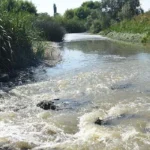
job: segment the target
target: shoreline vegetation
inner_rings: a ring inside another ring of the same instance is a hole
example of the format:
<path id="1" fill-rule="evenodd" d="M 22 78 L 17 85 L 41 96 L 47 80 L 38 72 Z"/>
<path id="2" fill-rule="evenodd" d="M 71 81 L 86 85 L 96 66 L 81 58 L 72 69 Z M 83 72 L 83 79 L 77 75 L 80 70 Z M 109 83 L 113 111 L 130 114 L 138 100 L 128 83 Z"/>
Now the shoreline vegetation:
<path id="1" fill-rule="evenodd" d="M 0 82 L 7 82 L 11 78 L 17 76 L 16 70 L 21 70 L 30 66 L 36 66 L 42 63 L 52 66 L 58 61 L 54 60 L 53 56 L 49 56 L 56 51 L 55 54 L 58 53 L 58 49 L 52 42 L 59 42 L 63 41 L 65 33 L 65 29 L 53 20 L 48 14 L 44 13 L 37 13 L 36 8 L 32 2 L 20 0 L 4 0 L 0 2 L 0 58 Z M 53 60 L 46 61 L 48 58 Z M 48 41 L 53 41 L 49 43 Z"/>
<path id="2" fill-rule="evenodd" d="M 97 33 L 103 36 L 105 36 L 112 39 L 113 40 L 124 41 L 125 42 L 137 44 L 143 44 L 142 41 L 146 35 L 146 32 L 145 34 L 135 33 L 127 33 L 129 32 L 125 33 L 123 32 L 119 32 L 111 31 L 107 32 L 101 31 L 103 32 Z"/>
<path id="3" fill-rule="evenodd" d="M 111 0 L 101 0 L 101 2 L 99 1 L 94 1 L 96 2 L 90 1 L 84 2 L 80 7 L 73 9 L 68 9 L 64 14 L 64 15 L 57 14 L 53 19 L 54 20 L 65 28 L 67 32 L 71 33 L 90 32 L 88 33 L 100 34 L 111 38 L 116 40 L 120 40 L 128 42 L 140 43 L 147 44 L 145 43 L 150 43 L 150 11 L 146 12 L 141 8 L 140 0 L 113 1 Z"/>
<path id="4" fill-rule="evenodd" d="M 150 11 L 147 12 L 142 14 L 135 16 L 130 20 L 124 20 L 121 22 L 117 24 L 112 25 L 111 27 L 105 30 L 100 32 L 99 34 L 112 38 L 118 40 L 120 40 L 128 42 L 137 43 L 150 44 Z"/>

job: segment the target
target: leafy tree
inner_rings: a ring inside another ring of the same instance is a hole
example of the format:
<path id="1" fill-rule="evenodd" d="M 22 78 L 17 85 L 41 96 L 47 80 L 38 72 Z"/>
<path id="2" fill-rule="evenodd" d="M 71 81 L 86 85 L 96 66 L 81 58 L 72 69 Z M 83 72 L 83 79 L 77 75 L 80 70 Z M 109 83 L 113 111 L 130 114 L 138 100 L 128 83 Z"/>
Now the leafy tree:
<path id="1" fill-rule="evenodd" d="M 35 6 L 32 2 L 26 1 L 20 1 L 20 5 L 19 6 L 18 11 L 26 11 L 30 13 L 31 14 L 37 14 L 37 11 Z"/>
<path id="2" fill-rule="evenodd" d="M 128 13 L 129 16 L 126 18 L 130 18 L 134 16 L 135 15 L 141 14 L 140 13 L 140 8 L 139 10 L 140 4 L 139 0 L 102 0 L 102 4 L 101 6 L 103 7 L 101 7 L 104 13 L 105 12 L 106 12 L 110 14 L 111 18 L 115 19 L 119 16 L 117 15 L 122 11 L 129 10 L 130 14 Z"/>
<path id="3" fill-rule="evenodd" d="M 140 9 L 140 4 L 139 0 L 128 0 L 129 6 L 130 4 L 130 9 L 132 16 L 137 15 L 141 14 L 140 13 L 141 7 Z"/>
<path id="4" fill-rule="evenodd" d="M 87 18 L 85 25 L 85 26 L 88 31 L 92 25 L 93 21 L 92 16 L 90 14 Z"/>
<path id="5" fill-rule="evenodd" d="M 96 19 L 100 18 L 100 14 L 99 10 L 92 10 L 90 16 L 93 18 L 91 19 Z"/>
<path id="6" fill-rule="evenodd" d="M 101 25 L 102 29 L 105 29 L 109 27 L 111 22 L 111 16 L 110 15 L 106 13 L 102 13 L 100 18 L 101 20 Z"/>
<path id="7" fill-rule="evenodd" d="M 132 15 L 131 11 L 131 7 L 128 1 L 122 8 L 121 12 L 118 13 L 118 15 L 121 20 L 126 19 L 131 19 Z"/>
<path id="8" fill-rule="evenodd" d="M 64 16 L 66 19 L 70 19 L 74 18 L 74 14 L 75 16 L 74 11 L 73 9 L 68 9 L 70 10 L 66 10 Z"/>
<path id="9" fill-rule="evenodd" d="M 1 10 L 7 11 L 10 12 L 12 11 L 17 13 L 23 11 L 27 12 L 31 14 L 37 14 L 37 11 L 35 6 L 32 2 L 20 0 L 19 1 L 15 0 L 3 0 L 1 3 Z"/>
<path id="10" fill-rule="evenodd" d="M 55 3 L 53 6 L 54 13 L 54 17 L 57 13 L 57 8 Z"/>
<path id="11" fill-rule="evenodd" d="M 84 24 L 84 22 L 80 20 L 78 20 L 74 18 L 75 19 L 66 20 L 65 24 L 64 25 L 64 26 L 67 31 L 67 32 L 72 33 L 76 33 L 85 32 L 86 30 Z"/>
<path id="12" fill-rule="evenodd" d="M 91 29 L 90 27 L 91 32 L 96 33 L 100 32 L 102 28 L 101 25 L 101 21 L 97 19 L 93 21 L 95 22 L 92 23 Z"/>
<path id="13" fill-rule="evenodd" d="M 38 13 L 37 18 L 37 20 L 52 20 L 52 19 L 48 13 Z"/>
<path id="14" fill-rule="evenodd" d="M 90 1 L 86 1 L 88 2 L 84 2 L 81 6 L 81 7 L 85 7 L 91 9 L 99 9 L 101 4 L 101 3 L 97 1 L 96 2 Z"/>
<path id="15" fill-rule="evenodd" d="M 83 19 L 87 18 L 87 17 L 90 13 L 90 9 L 88 8 L 80 7 L 75 10 L 75 14 L 79 19 Z"/>

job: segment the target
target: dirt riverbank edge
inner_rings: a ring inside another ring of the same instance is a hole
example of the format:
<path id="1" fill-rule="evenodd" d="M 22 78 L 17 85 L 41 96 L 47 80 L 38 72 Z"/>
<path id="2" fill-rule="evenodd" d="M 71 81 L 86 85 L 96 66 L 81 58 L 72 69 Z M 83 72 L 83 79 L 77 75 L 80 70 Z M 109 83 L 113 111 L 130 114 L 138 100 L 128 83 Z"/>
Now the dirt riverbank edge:
<path id="1" fill-rule="evenodd" d="M 25 83 L 35 82 L 34 75 L 35 70 L 38 66 L 49 67 L 53 67 L 59 63 L 62 59 L 61 52 L 59 47 L 57 43 L 49 42 L 44 42 L 44 47 L 45 49 L 44 54 L 44 58 L 40 60 L 34 62 L 35 65 L 28 66 L 27 68 L 23 68 L 18 70 L 14 70 L 11 72 L 0 72 L 0 90 L 4 88 L 5 87 L 13 87 L 18 85 L 27 84 Z"/>

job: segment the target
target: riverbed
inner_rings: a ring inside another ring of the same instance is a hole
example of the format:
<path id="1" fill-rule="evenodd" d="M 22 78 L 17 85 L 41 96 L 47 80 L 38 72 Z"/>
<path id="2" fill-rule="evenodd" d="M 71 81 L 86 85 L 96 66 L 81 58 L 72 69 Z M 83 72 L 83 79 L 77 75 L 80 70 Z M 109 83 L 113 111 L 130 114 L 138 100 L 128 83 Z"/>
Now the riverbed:
<path id="1" fill-rule="evenodd" d="M 67 34 L 63 43 L 59 43 L 62 57 L 62 61 L 54 67 L 46 67 L 40 66 L 35 69 L 34 76 L 36 82 L 18 86 L 8 92 L 0 91 L 0 148 L 13 150 L 20 149 L 47 150 L 133 150 L 148 150 L 150 146 L 150 60 L 150 49 L 146 47 L 137 45 L 116 42 L 104 37 L 98 35 L 82 34 Z M 37 104 L 42 101 L 53 101 L 59 109 L 57 110 L 44 110 L 37 106 Z M 103 124 L 97 124 L 96 120 L 102 120 Z"/>

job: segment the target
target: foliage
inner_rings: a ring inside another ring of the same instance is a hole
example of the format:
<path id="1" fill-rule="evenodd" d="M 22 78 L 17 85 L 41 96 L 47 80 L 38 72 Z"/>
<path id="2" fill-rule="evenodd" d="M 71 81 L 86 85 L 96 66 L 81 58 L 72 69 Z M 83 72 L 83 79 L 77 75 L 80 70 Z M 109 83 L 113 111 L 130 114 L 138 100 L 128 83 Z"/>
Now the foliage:
<path id="1" fill-rule="evenodd" d="M 85 7 L 80 7 L 76 9 L 75 10 L 75 15 L 80 19 L 85 19 L 90 13 L 90 9 Z"/>
<path id="2" fill-rule="evenodd" d="M 85 32 L 86 30 L 84 24 L 85 23 L 77 19 L 69 19 L 71 20 L 67 20 L 64 25 L 64 26 L 67 31 L 67 32 L 72 33 L 76 33 Z"/>
<path id="3" fill-rule="evenodd" d="M 60 24 L 54 22 L 50 20 L 38 20 L 40 21 L 36 21 L 36 27 L 42 30 L 43 32 L 41 33 L 41 37 L 46 40 L 51 41 L 61 42 L 63 39 L 65 33 L 65 29 L 59 25 Z"/>
<path id="4" fill-rule="evenodd" d="M 57 13 L 57 8 L 56 4 L 53 5 L 54 15 L 58 14 Z"/>
<path id="5" fill-rule="evenodd" d="M 100 2 L 87 1 L 89 2 L 84 2 L 79 8 L 66 10 L 66 11 L 63 16 L 58 15 L 53 18 L 54 20 L 65 28 L 67 32 L 75 33 L 82 32 L 86 32 L 84 31 L 89 30 L 92 24 L 91 23 L 89 20 L 87 22 L 87 17 L 88 19 L 92 12 L 92 16 L 94 16 L 94 9 L 96 12 L 96 17 L 94 19 L 97 19 L 97 13 L 98 15 L 97 9 L 100 9 Z M 93 18 L 92 17 L 92 20 L 93 22 Z"/>
<path id="6" fill-rule="evenodd" d="M 62 25 L 66 31 L 70 33 L 76 33 L 85 32 L 86 30 L 85 26 L 85 22 L 84 20 L 80 20 L 77 16 L 75 16 L 72 18 L 69 16 L 68 11 L 71 11 L 69 10 L 65 11 L 68 12 L 63 15 L 65 16 L 58 15 L 53 18 L 52 18 L 54 22 L 58 23 L 61 27 Z"/>
<path id="7" fill-rule="evenodd" d="M 75 13 L 73 9 L 68 9 L 70 10 L 66 10 L 64 16 L 66 19 L 73 19 L 75 15 Z"/>
<path id="8" fill-rule="evenodd" d="M 125 19 L 130 19 L 135 16 L 140 14 L 143 13 L 143 10 L 141 9 L 139 0 L 102 0 L 101 2 L 95 1 L 97 2 L 89 1 L 85 2 L 79 7 L 75 9 L 66 10 L 63 17 L 62 15 L 60 20 L 60 18 L 55 19 L 62 25 L 63 25 L 68 32 L 82 32 L 86 30 L 89 31 L 96 33 L 102 30 L 104 30 L 110 27 L 110 26 L 118 23 Z M 81 25 L 78 24 L 80 23 Z"/>
<path id="9" fill-rule="evenodd" d="M 90 28 L 90 29 L 92 33 L 96 33 L 100 32 L 102 27 L 101 28 L 101 24 L 100 20 L 94 20 L 94 22 L 93 22 L 91 27 Z"/>
<path id="10" fill-rule="evenodd" d="M 85 2 L 80 6 L 83 7 L 91 9 L 99 9 L 101 7 L 101 3 L 97 1 L 96 2 L 90 1 L 86 1 L 88 2 Z"/>
<path id="11" fill-rule="evenodd" d="M 82 4 L 82 6 L 90 8 L 90 13 L 87 17 L 86 24 L 85 22 L 86 28 L 86 29 L 91 31 L 91 27 L 93 31 L 94 29 L 95 23 L 98 24 L 98 19 L 99 20 L 99 24 L 101 24 L 101 30 L 104 30 L 108 28 L 112 25 L 114 25 L 120 22 L 125 19 L 131 19 L 135 16 L 143 13 L 143 11 L 140 6 L 139 0 L 125 0 L 127 1 L 121 0 L 103 0 L 99 3 L 99 5 L 97 1 L 98 7 L 93 7 L 93 3 L 95 2 L 86 2 Z M 95 8 L 97 9 L 92 9 Z M 97 21 L 95 21 L 96 19 Z"/>
<path id="12" fill-rule="evenodd" d="M 109 30 L 119 32 L 137 33 L 149 33 L 150 29 L 150 25 L 149 27 L 150 21 L 150 14 L 148 11 L 147 13 L 139 15 L 140 16 L 137 16 L 130 20 L 124 20 L 121 22 L 117 24 L 111 26 Z"/>
<path id="13" fill-rule="evenodd" d="M 0 66 L 0 68 L 4 69 L 7 68 L 7 69 L 9 68 L 12 61 L 12 51 L 10 43 L 11 37 L 9 36 L 8 35 L 6 31 L 3 27 L 2 24 L 2 20 L 0 20 L 0 25 L 1 23 L 0 28 L 0 45 L 1 43 L 0 48 L 0 63 L 1 61 Z"/>
<path id="14" fill-rule="evenodd" d="M 23 11 L 29 12 L 31 14 L 37 14 L 37 12 L 36 8 L 32 2 L 25 1 L 21 0 L 17 1 L 18 0 L 3 0 L 1 3 L 1 11 L 5 11 L 12 12 L 12 11 L 16 13 Z"/>
<path id="15" fill-rule="evenodd" d="M 10 43 L 12 51 L 13 51 L 12 56 L 11 62 L 8 68 L 10 72 L 13 69 L 11 68 L 16 68 L 25 67 L 32 63 L 32 60 L 35 58 L 34 55 L 32 47 L 32 39 L 34 39 L 34 35 L 36 38 L 37 33 L 33 33 L 34 31 L 34 29 L 32 27 L 32 23 L 31 23 L 33 18 L 32 18 L 33 16 L 28 13 L 24 12 L 19 13 L 16 15 L 15 13 L 11 12 L 11 13 L 6 12 L 2 14 L 1 19 L 2 17 L 2 22 L 1 24 L 4 28 L 9 38 L 9 35 L 11 38 Z M 7 55 L 4 55 L 6 56 L 3 58 L 7 59 L 11 56 Z M 7 51 L 10 51 L 8 48 Z"/>
<path id="16" fill-rule="evenodd" d="M 38 34 L 34 28 L 32 27 L 32 23 L 35 17 L 36 12 L 31 9 L 30 8 L 34 8 L 36 7 L 32 7 L 32 3 L 23 1 L 9 0 L 8 1 L 4 0 L 2 1 L 1 2 L 0 8 L 1 14 L 0 13 L 1 23 L 0 21 L 1 29 L 1 33 L 2 31 L 1 38 L 1 42 L 5 46 L 0 45 L 0 51 L 1 55 L 0 59 L 1 63 L 0 69 L 4 71 L 12 71 L 12 69 L 25 67 L 32 63 L 35 58 L 35 56 L 32 47 L 32 40 L 36 38 Z M 8 43 L 9 44 L 5 44 L 7 39 Z M 5 48 L 5 53 L 4 51 Z M 29 9 L 28 8 L 29 5 Z"/>
<path id="17" fill-rule="evenodd" d="M 34 24 L 38 29 L 42 31 L 41 34 L 40 34 L 43 39 L 49 41 L 53 41 L 58 42 L 62 41 L 65 33 L 65 29 L 62 27 L 60 23 L 57 23 L 61 20 L 57 21 L 53 21 L 55 20 L 51 18 L 48 14 L 44 13 L 40 14 L 38 14 L 38 16 L 35 22 L 34 23 Z M 58 16 L 55 17 L 58 18 L 59 14 Z"/>
<path id="18" fill-rule="evenodd" d="M 64 31 L 61 26 L 56 23 L 51 19 L 49 15 L 45 13 L 37 15 L 36 7 L 30 2 L 21 0 L 4 0 L 2 1 L 0 0 L 0 55 L 0 72 L 3 71 L 10 72 L 14 69 L 17 69 L 27 67 L 27 66 L 35 64 L 35 63 L 39 58 L 43 56 L 44 52 L 44 47 L 41 46 L 41 40 L 45 39 L 47 40 L 60 41 L 62 40 L 64 35 Z M 36 23 L 39 23 L 39 21 L 42 25 L 37 28 Z M 33 45 L 37 40 L 39 44 Z M 43 28 L 44 25 L 44 30 Z"/>

